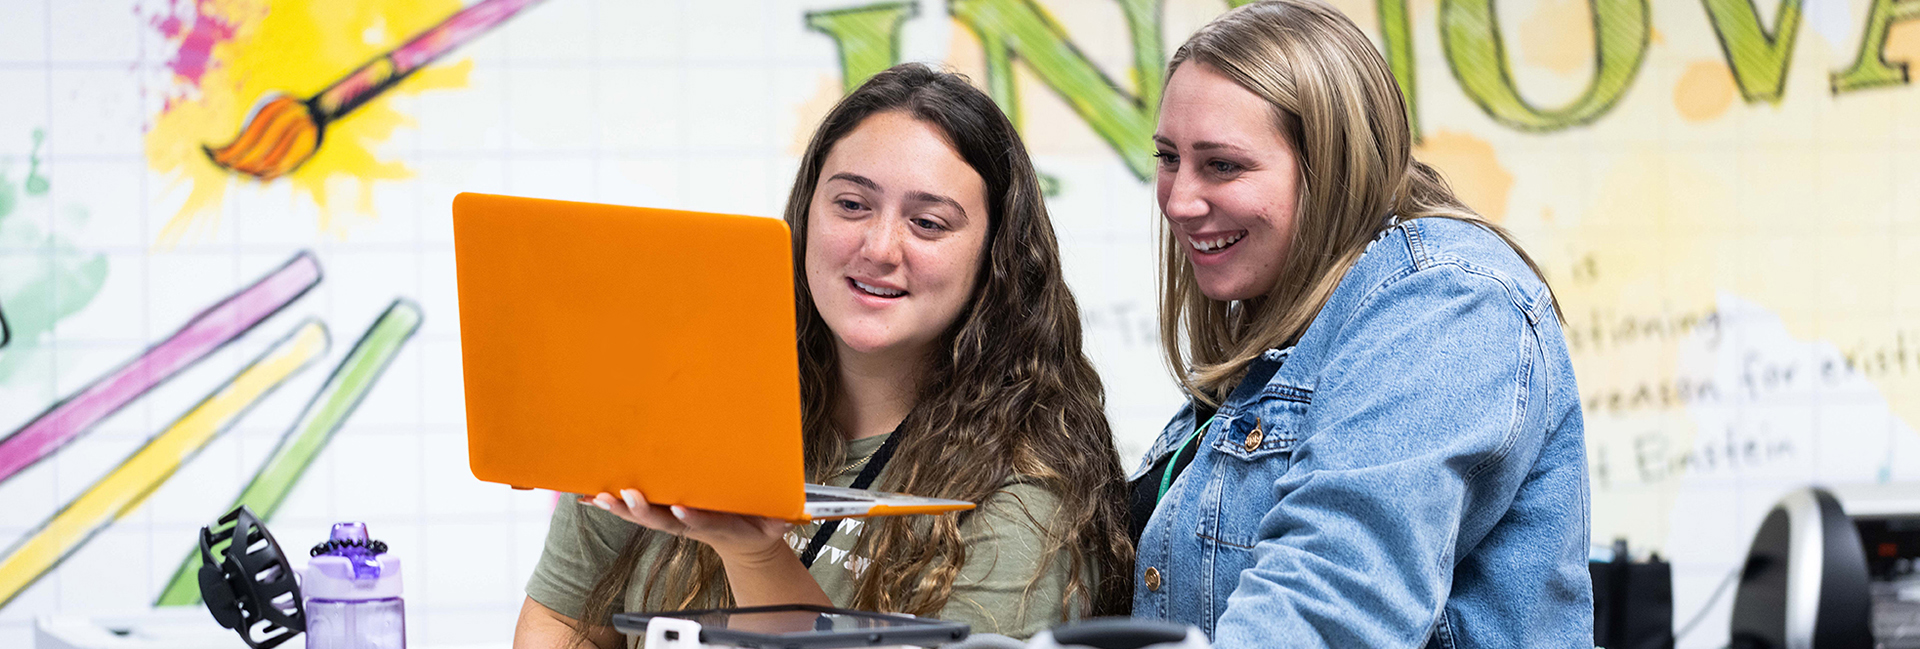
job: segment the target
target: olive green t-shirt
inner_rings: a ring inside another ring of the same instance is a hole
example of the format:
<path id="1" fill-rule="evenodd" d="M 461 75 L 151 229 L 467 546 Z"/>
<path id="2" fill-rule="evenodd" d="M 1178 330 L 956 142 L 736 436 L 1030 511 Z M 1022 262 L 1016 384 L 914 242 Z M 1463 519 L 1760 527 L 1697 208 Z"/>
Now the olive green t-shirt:
<path id="1" fill-rule="evenodd" d="M 1057 497 L 1036 486 L 1013 481 L 1004 486 L 964 520 L 959 530 L 968 552 L 946 607 L 935 617 L 969 623 L 974 633 L 996 633 L 1024 639 L 1061 621 L 1069 558 L 1063 550 L 1047 561 L 1045 532 L 1034 523 L 1055 524 Z M 556 505 L 542 555 L 526 588 L 529 598 L 574 620 L 582 616 L 586 595 L 638 527 L 592 505 L 577 504 L 567 496 Z M 857 556 L 850 551 L 867 526 L 862 519 L 846 519 L 827 542 L 809 571 L 836 606 L 849 607 L 857 575 L 881 559 Z M 651 544 L 641 557 L 622 594 L 623 611 L 656 610 L 664 606 L 658 602 L 641 602 L 649 570 L 664 544 Z M 888 436 L 884 435 L 850 441 L 845 460 L 850 465 L 874 452 Z M 797 554 L 813 539 L 818 523 L 795 527 L 786 538 Z M 847 486 L 855 479 L 858 468 L 826 481 L 833 486 Z M 629 646 L 636 645 L 636 637 L 628 637 Z"/>

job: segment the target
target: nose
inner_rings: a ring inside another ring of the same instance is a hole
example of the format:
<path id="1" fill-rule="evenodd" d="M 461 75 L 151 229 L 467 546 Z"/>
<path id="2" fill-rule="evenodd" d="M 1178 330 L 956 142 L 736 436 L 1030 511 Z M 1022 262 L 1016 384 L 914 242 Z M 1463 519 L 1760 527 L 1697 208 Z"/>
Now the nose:
<path id="1" fill-rule="evenodd" d="M 890 269 L 900 264 L 903 257 L 902 238 L 905 234 L 905 222 L 898 215 L 888 213 L 879 218 L 868 219 L 859 252 L 862 259 L 884 269 Z"/>
<path id="2" fill-rule="evenodd" d="M 1160 183 L 1161 187 L 1160 197 L 1163 214 L 1171 221 L 1178 222 L 1192 220 L 1206 215 L 1209 211 L 1209 206 L 1203 197 L 1201 179 L 1197 178 L 1195 173 L 1185 169 L 1169 170 L 1161 171 Z"/>

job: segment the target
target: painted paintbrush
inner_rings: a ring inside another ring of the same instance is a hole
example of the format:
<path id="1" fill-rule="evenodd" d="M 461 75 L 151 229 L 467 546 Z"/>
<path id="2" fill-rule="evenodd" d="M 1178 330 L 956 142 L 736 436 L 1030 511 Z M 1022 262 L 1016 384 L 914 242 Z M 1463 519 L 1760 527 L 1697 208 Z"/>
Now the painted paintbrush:
<path id="1" fill-rule="evenodd" d="M 233 172 L 248 174 L 266 182 L 291 172 L 313 156 L 322 142 L 326 126 L 374 98 L 439 57 L 486 32 L 540 0 L 484 0 L 466 8 L 395 49 L 381 55 L 304 101 L 278 93 L 268 94 L 251 110 L 234 141 L 220 147 L 202 146 L 214 163 Z"/>

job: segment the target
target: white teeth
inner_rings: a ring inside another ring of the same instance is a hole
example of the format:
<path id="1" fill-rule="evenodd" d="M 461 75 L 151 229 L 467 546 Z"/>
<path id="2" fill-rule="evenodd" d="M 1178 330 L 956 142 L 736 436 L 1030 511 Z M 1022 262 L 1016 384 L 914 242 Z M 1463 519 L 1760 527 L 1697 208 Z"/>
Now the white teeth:
<path id="1" fill-rule="evenodd" d="M 1190 239 L 1190 243 L 1200 252 L 1207 253 L 1218 251 L 1232 245 L 1242 239 L 1247 234 L 1244 231 L 1207 240 Z"/>
<path id="2" fill-rule="evenodd" d="M 906 294 L 904 290 L 887 289 L 854 280 L 853 283 L 861 290 L 868 293 L 883 297 L 896 297 Z"/>

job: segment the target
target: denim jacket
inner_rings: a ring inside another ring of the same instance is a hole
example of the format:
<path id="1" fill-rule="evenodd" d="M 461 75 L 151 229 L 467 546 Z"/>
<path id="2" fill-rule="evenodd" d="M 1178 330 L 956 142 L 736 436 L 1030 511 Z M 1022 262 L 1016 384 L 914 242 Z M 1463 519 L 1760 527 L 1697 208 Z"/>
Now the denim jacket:
<path id="1" fill-rule="evenodd" d="M 1498 236 L 1469 222 L 1432 218 L 1397 222 L 1369 246 L 1294 346 L 1265 353 L 1217 411 L 1194 458 L 1159 501 L 1138 545 L 1133 614 L 1197 625 L 1222 647 L 1592 647 L 1592 596 L 1588 572 L 1589 494 L 1581 409 L 1570 361 L 1547 287 Z M 1133 476 L 1137 478 L 1196 430 L 1191 402 L 1174 417 Z"/>

